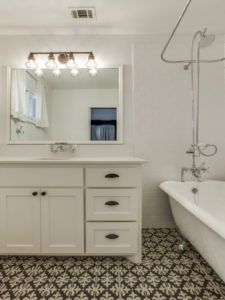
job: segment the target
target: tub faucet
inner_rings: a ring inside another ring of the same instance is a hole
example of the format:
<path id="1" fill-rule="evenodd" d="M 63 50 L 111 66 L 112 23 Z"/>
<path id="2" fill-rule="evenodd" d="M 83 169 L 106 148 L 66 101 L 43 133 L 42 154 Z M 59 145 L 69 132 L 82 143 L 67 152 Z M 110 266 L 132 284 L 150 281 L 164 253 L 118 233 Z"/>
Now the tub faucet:
<path id="1" fill-rule="evenodd" d="M 181 182 L 182 182 L 186 181 L 184 179 L 185 172 L 186 173 L 190 171 L 190 168 L 184 167 L 182 167 L 181 170 Z"/>
<path id="2" fill-rule="evenodd" d="M 208 172 L 209 171 L 209 167 L 208 166 L 207 168 L 205 163 L 203 163 L 198 167 L 194 167 L 192 171 L 192 173 L 197 179 L 201 180 L 202 178 L 202 173 Z"/>
<path id="3" fill-rule="evenodd" d="M 203 163 L 198 167 L 195 165 L 194 164 L 191 168 L 183 167 L 182 166 L 181 173 L 181 181 L 183 182 L 185 181 L 184 178 L 185 173 L 189 173 L 188 172 L 192 174 L 198 181 L 201 181 L 202 179 L 202 173 L 208 172 L 209 168 L 208 167 L 207 168 L 205 163 Z"/>

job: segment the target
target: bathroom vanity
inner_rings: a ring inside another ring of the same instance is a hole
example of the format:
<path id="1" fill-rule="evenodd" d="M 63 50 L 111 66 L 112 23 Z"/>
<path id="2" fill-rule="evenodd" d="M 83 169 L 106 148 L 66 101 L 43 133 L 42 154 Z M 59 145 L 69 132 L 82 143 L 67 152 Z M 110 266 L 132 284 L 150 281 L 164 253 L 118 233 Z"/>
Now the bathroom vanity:
<path id="1" fill-rule="evenodd" d="M 61 79 L 54 78 L 50 70 L 45 70 L 45 77 L 40 79 L 32 70 L 7 67 L 4 72 L 7 85 L 6 91 L 7 99 L 7 143 L 10 147 L 14 145 L 38 145 L 50 146 L 51 157 L 46 158 L 0 158 L 0 255 L 118 255 L 126 256 L 134 262 L 141 262 L 141 166 L 144 161 L 140 159 L 131 157 L 121 158 L 84 158 L 79 157 L 71 158 L 62 157 L 60 152 L 75 152 L 75 145 L 84 144 L 112 145 L 123 144 L 123 66 L 109 66 L 98 69 L 98 76 L 90 77 L 86 70 L 80 69 L 80 75 L 76 80 L 69 75 L 67 70 L 62 70 Z"/>
<path id="2" fill-rule="evenodd" d="M 137 158 L 72 158 L 68 159 L 34 158 L 1 158 L 0 163 L 0 255 L 114 255 L 126 256 L 131 260 L 137 263 L 141 261 L 141 202 L 142 194 L 141 167 L 145 160 Z"/>

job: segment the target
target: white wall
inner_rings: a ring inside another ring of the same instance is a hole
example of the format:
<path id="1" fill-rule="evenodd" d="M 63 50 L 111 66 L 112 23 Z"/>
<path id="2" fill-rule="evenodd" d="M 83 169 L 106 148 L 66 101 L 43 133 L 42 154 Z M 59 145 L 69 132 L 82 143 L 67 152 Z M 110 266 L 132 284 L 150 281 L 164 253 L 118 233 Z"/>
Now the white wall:
<path id="1" fill-rule="evenodd" d="M 119 97 L 118 90 L 104 89 L 99 90 L 95 89 L 80 89 L 73 90 L 61 89 L 52 89 L 51 127 L 51 139 L 56 140 L 65 140 L 90 141 L 90 107 L 118 107 Z"/>
<path id="2" fill-rule="evenodd" d="M 11 119 L 11 140 L 14 141 L 35 141 L 37 140 L 42 141 L 46 140 L 46 141 L 50 139 L 47 128 L 43 128 L 37 127 L 33 124 L 32 123 L 17 121 L 15 119 Z M 19 127 L 22 126 L 22 134 L 17 134 L 16 131 L 17 128 L 21 128 Z"/>
<path id="3" fill-rule="evenodd" d="M 143 204 L 144 226 L 172 226 L 172 220 L 167 198 L 158 188 L 158 184 L 164 180 L 179 179 L 181 166 L 190 166 L 191 160 L 185 152 L 191 141 L 191 115 L 190 74 L 183 71 L 183 65 L 170 65 L 162 63 L 160 59 L 160 52 L 167 37 L 142 36 L 138 37 L 130 36 L 87 36 L 22 36 L 18 37 L 10 36 L 0 37 L 0 65 L 7 64 L 15 66 L 22 66 L 29 51 L 69 50 L 73 49 L 86 50 L 93 50 L 101 64 L 125 64 L 124 85 L 124 144 L 112 146 L 80 146 L 77 155 L 89 156 L 114 155 L 118 156 L 135 155 L 145 158 L 149 163 L 144 166 L 143 179 L 144 183 Z M 224 121 L 225 109 L 224 72 L 223 64 L 205 65 L 202 70 L 201 131 L 202 141 L 218 143 L 219 151 L 217 157 L 205 160 L 211 168 L 210 177 L 225 179 L 225 158 Z M 49 152 L 46 146 L 5 146 L 5 97 L 2 88 L 5 83 L 1 80 L 0 90 L 2 91 L 0 107 L 0 139 L 1 143 L 0 150 L 0 155 L 43 155 Z M 190 39 L 184 38 L 177 42 L 168 55 L 181 57 L 189 55 L 190 47 Z M 207 55 L 215 56 L 223 55 L 223 40 L 219 39 L 208 51 Z"/>
<path id="4" fill-rule="evenodd" d="M 144 166 L 144 188 L 143 213 L 145 226 L 168 226 L 171 222 L 167 197 L 158 188 L 159 183 L 166 180 L 179 180 L 181 167 L 191 165 L 191 157 L 185 153 L 191 143 L 191 90 L 190 71 L 183 71 L 183 65 L 165 64 L 160 59 L 160 52 L 164 45 L 160 39 L 135 43 L 134 48 L 134 76 L 135 130 L 135 154 L 149 160 L 148 166 Z M 210 172 L 207 176 L 214 178 L 225 179 L 225 142 L 224 138 L 225 126 L 225 112 L 224 69 L 223 63 L 203 65 L 201 69 L 201 94 L 200 133 L 200 141 L 207 143 L 214 143 L 218 145 L 219 153 L 213 158 L 207 158 L 199 159 L 199 164 L 204 160 L 210 168 Z M 181 39 L 171 50 L 168 56 L 173 59 L 187 58 L 189 54 L 188 39 Z M 217 42 L 208 49 L 201 52 L 204 58 L 223 57 L 223 39 L 217 37 Z"/>

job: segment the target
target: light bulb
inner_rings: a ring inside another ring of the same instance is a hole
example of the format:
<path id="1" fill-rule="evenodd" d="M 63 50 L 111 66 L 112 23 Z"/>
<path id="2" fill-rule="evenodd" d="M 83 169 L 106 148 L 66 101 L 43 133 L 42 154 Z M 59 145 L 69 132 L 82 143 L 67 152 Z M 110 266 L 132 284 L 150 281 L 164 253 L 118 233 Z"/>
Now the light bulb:
<path id="1" fill-rule="evenodd" d="M 97 68 L 91 68 L 93 69 L 89 69 L 89 74 L 92 76 L 96 76 L 98 72 Z"/>
<path id="2" fill-rule="evenodd" d="M 61 74 L 61 70 L 58 68 L 54 68 L 56 69 L 52 69 L 54 70 L 52 71 L 54 76 L 59 77 Z"/>
<path id="3" fill-rule="evenodd" d="M 31 60 L 28 60 L 25 65 L 26 65 L 27 70 L 28 69 L 32 69 L 33 70 L 37 68 L 37 63 L 36 65 L 35 61 Z"/>
<path id="4" fill-rule="evenodd" d="M 54 55 L 51 53 L 48 55 L 48 61 L 46 63 L 46 67 L 49 69 L 54 69 L 58 66 L 56 64 Z"/>
<path id="5" fill-rule="evenodd" d="M 38 67 L 35 61 L 35 57 L 34 57 L 33 53 L 30 53 L 28 57 L 28 60 L 25 64 L 25 65 L 27 69 L 31 69 L 33 70 L 37 68 Z"/>
<path id="6" fill-rule="evenodd" d="M 37 77 L 42 77 L 43 75 L 43 70 L 42 69 L 38 67 L 35 71 L 36 72 L 34 72 Z"/>
<path id="7" fill-rule="evenodd" d="M 77 68 L 77 65 L 74 58 L 74 54 L 73 53 L 69 53 L 68 56 L 68 60 L 66 64 L 67 68 L 71 70 L 72 69 Z"/>
<path id="8" fill-rule="evenodd" d="M 87 60 L 86 66 L 88 69 L 92 69 L 97 68 L 97 64 L 95 60 L 95 58 L 93 54 L 94 53 L 90 53 L 88 57 L 88 62 Z"/>
<path id="9" fill-rule="evenodd" d="M 73 69 L 74 65 L 74 60 L 73 59 L 69 59 L 66 65 L 68 69 Z"/>
<path id="10" fill-rule="evenodd" d="M 79 75 L 79 71 L 78 68 L 73 68 L 73 70 L 72 68 L 70 72 L 73 77 L 75 77 Z"/>

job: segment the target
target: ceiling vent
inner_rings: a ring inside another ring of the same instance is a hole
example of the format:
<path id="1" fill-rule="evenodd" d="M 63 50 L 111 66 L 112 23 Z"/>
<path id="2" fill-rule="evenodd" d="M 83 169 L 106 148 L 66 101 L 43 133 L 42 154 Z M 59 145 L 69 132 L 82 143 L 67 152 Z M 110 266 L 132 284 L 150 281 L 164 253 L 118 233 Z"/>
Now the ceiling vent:
<path id="1" fill-rule="evenodd" d="M 81 7 L 77 8 L 70 8 L 71 14 L 74 19 L 79 20 L 94 20 L 96 19 L 96 15 L 95 8 L 93 7 Z"/>

